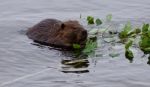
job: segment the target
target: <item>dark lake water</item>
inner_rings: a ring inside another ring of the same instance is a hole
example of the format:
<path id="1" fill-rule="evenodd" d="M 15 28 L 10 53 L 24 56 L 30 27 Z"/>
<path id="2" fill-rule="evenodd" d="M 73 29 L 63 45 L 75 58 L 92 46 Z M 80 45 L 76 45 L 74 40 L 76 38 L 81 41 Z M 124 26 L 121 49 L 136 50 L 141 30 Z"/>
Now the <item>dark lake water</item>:
<path id="1" fill-rule="evenodd" d="M 129 62 L 124 56 L 124 46 L 114 46 L 112 51 L 110 44 L 103 44 L 95 50 L 95 54 L 86 58 L 87 59 L 82 59 L 84 66 L 80 68 L 76 68 L 72 66 L 63 65 L 63 60 L 74 59 L 70 56 L 71 53 L 57 50 L 44 46 L 39 46 L 33 45 L 32 40 L 28 39 L 24 31 L 28 28 L 32 26 L 43 19 L 48 18 L 56 18 L 62 20 L 77 19 L 78 21 L 81 13 L 83 17 L 90 15 L 104 19 L 106 15 L 111 13 L 113 16 L 113 20 L 115 23 L 120 25 L 130 20 L 134 24 L 142 24 L 143 22 L 150 23 L 150 0 L 1 0 L 0 7 L 0 87 L 150 87 L 150 67 L 147 63 L 148 59 L 145 57 L 142 58 L 143 54 L 141 51 L 136 48 L 133 48 L 135 58 L 134 59 L 133 63 L 129 63 Z M 112 58 L 108 54 L 113 51 L 121 54 L 118 57 Z M 74 70 L 76 72 L 70 72 Z M 84 72 L 77 72 L 82 71 Z"/>

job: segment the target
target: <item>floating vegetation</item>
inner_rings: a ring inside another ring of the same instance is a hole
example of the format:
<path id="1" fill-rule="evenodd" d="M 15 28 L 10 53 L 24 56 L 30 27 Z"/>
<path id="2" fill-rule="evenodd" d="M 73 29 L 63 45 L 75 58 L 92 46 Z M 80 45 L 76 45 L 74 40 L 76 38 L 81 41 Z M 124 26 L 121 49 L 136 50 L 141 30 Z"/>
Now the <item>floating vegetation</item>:
<path id="1" fill-rule="evenodd" d="M 150 56 L 150 25 L 148 24 L 143 24 L 141 28 L 139 27 L 136 28 L 132 27 L 131 22 L 127 22 L 124 26 L 120 32 L 111 30 L 111 25 L 112 24 L 108 23 L 108 25 L 105 24 L 106 28 L 96 27 L 97 26 L 102 26 L 104 22 L 100 19 L 99 18 L 95 18 L 92 16 L 87 16 L 86 20 L 88 25 L 95 25 L 96 28 L 90 29 L 89 31 L 89 35 L 85 48 L 81 51 L 79 52 L 86 54 L 86 55 L 90 55 L 90 53 L 96 51 L 94 50 L 98 48 L 97 44 L 100 44 L 97 41 L 97 37 L 103 37 L 101 38 L 109 43 L 115 42 L 113 43 L 119 43 L 124 44 L 125 56 L 132 64 L 134 57 L 134 55 L 131 49 L 132 48 L 136 45 L 136 47 L 140 49 L 145 54 L 149 54 Z M 113 53 L 109 53 L 109 56 L 113 58 L 116 57 L 118 57 L 120 54 L 116 52 L 115 53 L 111 52 Z M 105 22 L 109 22 L 112 20 L 112 14 L 108 14 L 106 17 L 106 21 Z M 76 49 L 80 49 L 79 45 L 74 44 L 76 45 L 72 46 Z M 150 64 L 150 57 L 149 55 L 147 64 Z M 95 39 L 96 40 L 92 40 L 93 36 Z M 82 18 L 81 16 L 80 14 L 80 18 Z M 118 39 L 115 38 L 117 37 Z M 111 41 L 106 41 L 109 40 Z M 92 39 L 91 37 L 92 35 Z"/>
<path id="2" fill-rule="evenodd" d="M 95 18 L 91 16 L 87 16 L 87 19 L 88 25 L 92 24 L 96 24 L 98 26 L 102 24 L 102 22 L 99 18 L 95 19 Z"/>
<path id="3" fill-rule="evenodd" d="M 111 21 L 112 19 L 112 14 L 108 14 L 106 17 L 106 21 Z"/>
<path id="4" fill-rule="evenodd" d="M 132 29 L 131 24 L 129 21 L 127 24 L 126 23 L 123 29 L 119 34 L 119 37 L 121 40 L 126 39 L 128 38 Z"/>
<path id="5" fill-rule="evenodd" d="M 76 49 L 80 49 L 81 48 L 79 44 L 73 44 L 73 48 Z"/>
<path id="6" fill-rule="evenodd" d="M 125 44 L 125 57 L 132 63 L 134 57 L 132 51 L 128 48 L 132 46 L 133 41 L 131 40 Z"/>
<path id="7" fill-rule="evenodd" d="M 83 53 L 86 54 L 88 54 L 92 52 L 96 49 L 97 46 L 96 37 L 92 38 L 89 38 L 86 43 L 85 49 L 83 49 Z M 96 40 L 93 40 L 94 39 Z"/>
<path id="8" fill-rule="evenodd" d="M 128 23 L 128 25 L 127 23 L 123 29 L 124 30 L 119 33 L 119 37 L 122 41 L 127 42 L 127 41 L 129 42 L 125 44 L 125 51 L 126 49 L 125 54 L 126 58 L 130 60 L 131 63 L 133 60 L 133 56 L 134 58 L 132 51 L 128 48 L 133 45 L 132 44 L 135 40 L 136 42 L 135 38 L 140 37 L 138 41 L 140 42 L 136 45 L 140 46 L 137 48 L 140 48 L 144 53 L 145 54 L 150 54 L 150 29 L 149 24 L 143 24 L 142 29 L 138 28 L 135 29 L 131 28 L 131 24 Z M 132 38 L 132 42 L 131 40 Z"/>
<path id="9" fill-rule="evenodd" d="M 88 16 L 87 19 L 88 24 L 94 24 L 95 22 L 94 21 L 94 17 L 90 16 Z"/>
<path id="10" fill-rule="evenodd" d="M 139 43 L 140 48 L 145 54 L 149 54 L 150 52 L 150 33 L 149 24 L 144 24 L 142 28 L 141 37 Z"/>
<path id="11" fill-rule="evenodd" d="M 96 25 L 98 26 L 102 24 L 102 22 L 98 17 L 95 21 Z"/>
<path id="12" fill-rule="evenodd" d="M 140 37 L 138 45 L 141 50 L 146 54 L 149 54 L 150 52 L 150 35 L 149 24 L 143 24 L 142 29 L 138 28 L 135 29 L 131 29 L 131 26 L 127 25 L 125 25 L 124 29 L 122 29 L 124 30 L 119 33 L 119 37 L 121 40 L 126 39 L 126 41 L 129 41 L 129 39 L 133 39 L 132 43 L 133 42 L 133 40 L 134 42 L 136 37 Z M 131 41 L 127 44 L 126 45 L 126 50 L 130 45 L 131 47 Z"/>

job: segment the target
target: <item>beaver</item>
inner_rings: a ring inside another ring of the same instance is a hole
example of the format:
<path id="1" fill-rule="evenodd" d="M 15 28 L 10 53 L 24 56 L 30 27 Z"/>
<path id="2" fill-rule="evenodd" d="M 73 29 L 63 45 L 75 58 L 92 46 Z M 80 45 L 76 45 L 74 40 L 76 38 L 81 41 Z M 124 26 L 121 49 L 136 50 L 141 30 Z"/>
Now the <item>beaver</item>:
<path id="1" fill-rule="evenodd" d="M 28 29 L 26 35 L 35 42 L 37 42 L 41 44 L 47 45 L 60 48 L 66 48 L 68 49 L 73 48 L 73 44 L 79 44 L 82 49 L 83 47 L 84 49 L 87 38 L 87 30 L 84 29 L 82 25 L 80 25 L 78 21 L 74 20 L 70 20 L 62 22 L 62 21 L 55 19 L 46 19 L 42 21 L 32 27 Z"/>

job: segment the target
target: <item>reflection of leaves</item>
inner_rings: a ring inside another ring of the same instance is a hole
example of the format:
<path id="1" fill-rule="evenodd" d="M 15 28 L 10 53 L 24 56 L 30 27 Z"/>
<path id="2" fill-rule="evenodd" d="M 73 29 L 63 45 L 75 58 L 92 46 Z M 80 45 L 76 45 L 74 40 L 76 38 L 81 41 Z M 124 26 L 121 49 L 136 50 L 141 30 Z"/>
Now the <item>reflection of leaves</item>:
<path id="1" fill-rule="evenodd" d="M 125 49 L 129 49 L 130 45 L 131 47 L 133 42 L 131 39 L 129 42 L 125 44 Z"/>
<path id="2" fill-rule="evenodd" d="M 64 60 L 63 59 L 62 64 L 66 65 L 70 65 L 75 68 L 79 68 L 88 67 L 89 63 L 90 62 L 86 59 L 79 59 L 75 60 Z"/>
<path id="3" fill-rule="evenodd" d="M 62 67 L 62 72 L 67 73 L 86 73 L 90 71 L 86 68 L 89 66 L 89 61 L 86 59 L 74 59 L 72 60 L 63 60 L 60 62 L 64 65 Z"/>
<path id="4" fill-rule="evenodd" d="M 134 57 L 132 51 L 128 49 L 128 50 L 125 51 L 125 57 L 131 62 L 132 62 Z"/>
<path id="5" fill-rule="evenodd" d="M 102 24 L 102 21 L 98 18 L 99 19 L 95 19 L 97 20 L 95 21 L 97 26 Z"/>
<path id="6" fill-rule="evenodd" d="M 150 65 L 150 55 L 149 55 L 147 63 L 148 64 Z"/>
<path id="7" fill-rule="evenodd" d="M 131 62 L 132 62 L 134 57 L 132 51 L 128 48 L 132 46 L 133 41 L 131 39 L 129 42 L 125 44 L 125 57 Z"/>

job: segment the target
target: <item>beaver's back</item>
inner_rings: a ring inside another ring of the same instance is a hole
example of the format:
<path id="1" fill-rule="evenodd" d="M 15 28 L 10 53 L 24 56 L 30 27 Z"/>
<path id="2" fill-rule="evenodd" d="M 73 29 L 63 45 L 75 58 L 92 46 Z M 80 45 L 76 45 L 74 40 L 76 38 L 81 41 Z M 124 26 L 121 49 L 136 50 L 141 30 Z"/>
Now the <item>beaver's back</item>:
<path id="1" fill-rule="evenodd" d="M 29 38 L 34 40 L 35 41 L 39 42 L 48 43 L 48 41 L 51 37 L 51 39 L 54 39 L 57 35 L 57 34 L 59 31 L 61 27 L 62 22 L 58 20 L 54 19 L 46 19 L 44 20 L 32 27 L 27 31 L 27 35 Z M 49 36 L 50 38 L 48 38 Z"/>

